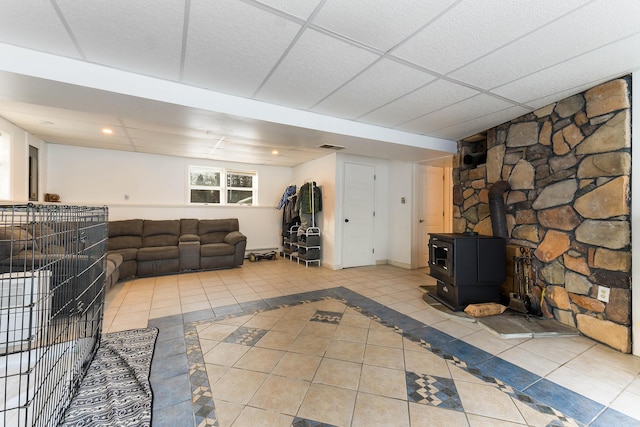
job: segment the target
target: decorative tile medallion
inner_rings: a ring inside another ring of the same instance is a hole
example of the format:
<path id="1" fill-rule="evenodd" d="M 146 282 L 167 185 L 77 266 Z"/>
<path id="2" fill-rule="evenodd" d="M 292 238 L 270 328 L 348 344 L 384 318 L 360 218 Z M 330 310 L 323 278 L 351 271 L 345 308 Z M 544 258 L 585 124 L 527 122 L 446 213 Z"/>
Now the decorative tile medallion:
<path id="1" fill-rule="evenodd" d="M 267 330 L 254 328 L 240 327 L 233 332 L 222 341 L 226 343 L 243 345 L 252 347 L 268 332 Z"/>
<path id="2" fill-rule="evenodd" d="M 413 372 L 406 371 L 407 396 L 409 401 L 459 411 L 464 411 L 453 379 L 445 378 L 424 374 L 419 375 Z"/>
<path id="3" fill-rule="evenodd" d="M 323 423 L 311 420 L 295 417 L 292 423 L 292 427 L 337 427 L 330 424 Z"/>
<path id="4" fill-rule="evenodd" d="M 339 324 L 342 317 L 342 313 L 334 312 L 327 311 L 317 310 L 310 320 L 313 321 L 328 323 L 333 324 Z"/>

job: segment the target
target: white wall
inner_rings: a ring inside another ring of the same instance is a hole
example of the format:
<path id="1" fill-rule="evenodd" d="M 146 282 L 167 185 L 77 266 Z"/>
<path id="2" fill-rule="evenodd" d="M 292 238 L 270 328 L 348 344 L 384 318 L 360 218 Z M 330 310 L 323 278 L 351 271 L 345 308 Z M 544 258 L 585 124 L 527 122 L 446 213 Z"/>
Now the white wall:
<path id="1" fill-rule="evenodd" d="M 405 162 L 391 161 L 390 163 L 389 196 L 388 200 L 389 212 L 389 227 L 390 232 L 388 248 L 388 258 L 390 264 L 405 268 L 411 268 L 412 262 L 412 241 L 414 240 L 412 234 L 413 215 L 412 215 L 416 202 L 414 198 L 414 165 Z M 401 198 L 406 199 L 403 205 Z"/>
<path id="2" fill-rule="evenodd" d="M 276 207 L 286 186 L 292 179 L 292 168 L 190 159 L 186 158 L 50 144 L 48 150 L 47 192 L 60 194 L 62 203 L 69 204 L 109 206 L 109 220 L 140 218 L 153 219 L 197 218 L 224 218 L 235 217 L 239 219 L 241 231 L 248 236 L 247 250 L 280 248 L 281 213 Z M 258 171 L 259 184 L 258 206 L 195 206 L 187 204 L 187 171 L 189 165 L 197 165 Z"/>
<path id="3" fill-rule="evenodd" d="M 321 252 L 321 264 L 326 267 L 332 269 L 336 269 L 337 264 L 335 247 L 336 243 L 336 233 L 335 228 L 336 218 L 335 214 L 336 210 L 336 157 L 335 152 L 323 157 L 303 164 L 293 168 L 293 179 L 292 183 L 299 187 L 307 181 L 315 181 L 317 186 L 322 190 L 322 211 L 316 215 L 316 223 L 320 229 L 322 249 Z M 285 188 L 283 187 L 281 193 Z"/>
<path id="4" fill-rule="evenodd" d="M 632 283 L 635 278 L 640 278 L 640 234 L 640 156 L 637 149 L 632 149 L 632 194 L 631 198 L 632 244 L 632 248 L 636 249 L 632 254 Z M 640 129 L 640 103 L 636 102 L 640 97 L 640 69 L 633 71 L 632 78 L 632 141 L 631 146 L 637 148 L 640 143 L 640 131 L 634 132 L 634 124 L 638 124 L 638 129 Z M 636 291 L 632 293 L 632 351 L 634 355 L 640 356 L 640 284 L 635 284 Z"/>
<path id="5" fill-rule="evenodd" d="M 3 194 L 8 192 L 2 199 L 18 203 L 26 203 L 28 200 L 28 174 L 29 144 L 39 149 L 40 162 L 39 187 L 39 201 L 43 200 L 44 189 L 46 186 L 46 160 L 47 144 L 10 122 L 0 117 L 0 131 L 4 142 L 9 141 L 9 147 L 3 147 L 3 155 L 0 156 L 0 160 L 5 159 L 3 164 L 0 166 L 3 170 L 0 176 L 3 180 L 8 178 L 8 191 L 2 191 Z M 5 156 L 8 155 L 8 162 Z"/>
<path id="6" fill-rule="evenodd" d="M 334 269 L 341 269 L 342 203 L 342 183 L 345 161 L 374 166 L 376 175 L 375 194 L 374 247 L 376 263 L 389 263 L 406 268 L 411 268 L 411 214 L 413 207 L 413 165 L 408 163 L 334 153 L 293 168 L 217 162 L 174 157 L 49 144 L 47 158 L 48 168 L 46 192 L 59 193 L 63 204 L 108 205 L 110 220 L 137 218 L 160 219 L 187 218 L 219 218 L 238 217 L 242 231 L 248 236 L 248 250 L 275 248 L 281 247 L 281 231 L 282 211 L 275 209 L 285 189 L 291 182 L 299 186 L 309 179 L 314 180 L 323 192 L 323 210 L 318 215 L 317 221 L 322 233 L 322 266 Z M 259 172 L 259 206 L 194 206 L 186 204 L 187 184 L 187 168 L 191 164 L 252 170 Z M 400 201 L 401 196 L 407 198 L 404 206 Z"/>

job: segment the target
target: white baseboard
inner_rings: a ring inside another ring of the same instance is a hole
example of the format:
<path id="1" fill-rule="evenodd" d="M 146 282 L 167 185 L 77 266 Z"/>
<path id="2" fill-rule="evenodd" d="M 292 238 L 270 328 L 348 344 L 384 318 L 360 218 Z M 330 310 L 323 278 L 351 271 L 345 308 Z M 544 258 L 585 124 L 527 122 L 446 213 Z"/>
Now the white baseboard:
<path id="1" fill-rule="evenodd" d="M 401 268 L 406 269 L 412 269 L 412 268 L 411 264 L 398 262 L 396 261 L 388 261 L 388 264 Z"/>

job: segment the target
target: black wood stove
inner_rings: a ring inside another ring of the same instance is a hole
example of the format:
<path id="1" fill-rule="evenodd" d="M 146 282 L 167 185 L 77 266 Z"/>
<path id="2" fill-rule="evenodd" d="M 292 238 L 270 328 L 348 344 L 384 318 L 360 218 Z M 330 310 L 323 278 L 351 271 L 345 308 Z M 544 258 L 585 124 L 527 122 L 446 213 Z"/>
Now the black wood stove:
<path id="1" fill-rule="evenodd" d="M 472 233 L 454 234 L 444 233 L 442 234 L 430 234 L 429 247 L 429 261 L 430 275 L 437 280 L 437 289 L 435 293 L 429 292 L 429 295 L 453 310 L 458 311 L 462 310 L 469 304 L 491 302 L 500 302 L 500 286 L 505 281 L 506 267 L 505 240 L 500 237 L 483 236 Z"/>

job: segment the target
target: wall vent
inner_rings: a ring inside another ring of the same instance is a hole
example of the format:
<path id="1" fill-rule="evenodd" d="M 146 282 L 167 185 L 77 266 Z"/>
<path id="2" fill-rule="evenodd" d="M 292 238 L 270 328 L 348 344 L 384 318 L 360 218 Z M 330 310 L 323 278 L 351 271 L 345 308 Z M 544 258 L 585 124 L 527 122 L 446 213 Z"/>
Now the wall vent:
<path id="1" fill-rule="evenodd" d="M 318 148 L 322 148 L 326 149 L 337 150 L 335 151 L 341 150 L 345 148 L 344 146 L 341 146 L 329 144 L 323 144 L 318 147 Z"/>

